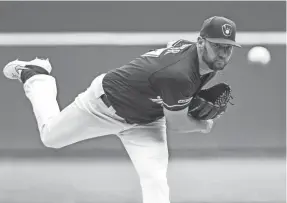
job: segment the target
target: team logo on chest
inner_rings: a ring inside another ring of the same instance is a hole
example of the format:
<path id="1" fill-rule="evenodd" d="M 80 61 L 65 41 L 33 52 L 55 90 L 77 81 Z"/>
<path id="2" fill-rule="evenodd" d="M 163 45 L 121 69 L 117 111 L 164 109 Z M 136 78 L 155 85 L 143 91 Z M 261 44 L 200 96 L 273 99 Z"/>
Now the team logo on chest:
<path id="1" fill-rule="evenodd" d="M 222 31 L 224 35 L 228 37 L 229 36 L 231 36 L 232 32 L 232 26 L 228 24 L 224 24 L 223 26 L 222 24 Z"/>

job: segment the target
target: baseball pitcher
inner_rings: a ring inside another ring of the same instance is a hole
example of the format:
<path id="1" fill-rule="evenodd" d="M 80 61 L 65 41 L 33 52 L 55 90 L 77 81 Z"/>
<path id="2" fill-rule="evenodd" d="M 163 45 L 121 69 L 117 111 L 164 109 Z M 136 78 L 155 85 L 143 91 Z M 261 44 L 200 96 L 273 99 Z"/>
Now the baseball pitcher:
<path id="1" fill-rule="evenodd" d="M 218 71 L 222 71 L 230 60 L 234 46 L 241 47 L 235 42 L 236 28 L 235 23 L 229 19 L 219 16 L 215 16 L 205 20 L 203 24 L 196 42 L 184 40 L 168 43 L 167 47 L 150 51 L 142 55 L 123 66 L 112 70 L 95 78 L 87 89 L 78 95 L 72 103 L 65 108 L 61 110 L 56 99 L 57 93 L 56 79 L 51 74 L 52 67 L 49 60 L 35 58 L 31 61 L 24 61 L 16 60 L 9 63 L 5 66 L 3 71 L 5 76 L 10 79 L 19 79 L 23 84 L 25 94 L 30 101 L 36 118 L 41 140 L 46 147 L 59 148 L 81 141 L 105 135 L 115 134 L 122 142 L 130 157 L 138 173 L 142 190 L 143 203 L 170 203 L 169 189 L 166 176 L 168 164 L 167 131 L 187 133 L 198 132 L 207 133 L 211 131 L 214 119 L 219 118 L 226 110 L 230 97 L 231 88 L 223 82 L 208 89 L 203 89 L 204 85 L 211 80 Z"/>

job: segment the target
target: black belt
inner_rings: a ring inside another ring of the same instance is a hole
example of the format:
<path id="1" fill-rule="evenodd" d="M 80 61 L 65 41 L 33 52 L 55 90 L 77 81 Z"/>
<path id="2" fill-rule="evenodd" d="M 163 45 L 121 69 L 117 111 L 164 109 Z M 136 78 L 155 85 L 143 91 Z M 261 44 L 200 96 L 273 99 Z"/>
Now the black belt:
<path id="1" fill-rule="evenodd" d="M 109 100 L 108 99 L 106 94 L 105 94 L 101 95 L 100 99 L 101 98 L 103 102 L 108 108 L 112 106 Z"/>
<path id="2" fill-rule="evenodd" d="M 105 94 L 101 95 L 100 99 L 101 98 L 103 102 L 108 108 L 112 106 L 110 101 L 108 99 L 106 94 Z M 128 123 L 133 124 L 133 122 L 129 122 L 128 120 L 124 118 L 124 120 Z"/>
<path id="3" fill-rule="evenodd" d="M 147 124 L 156 120 L 158 119 L 153 120 L 149 122 L 136 122 L 132 119 L 123 118 L 122 116 L 118 115 L 116 111 L 116 113 L 117 115 L 121 117 L 127 122 L 125 123 L 134 124 Z M 108 108 L 112 106 L 110 101 L 108 99 L 106 94 L 104 94 L 99 97 L 101 98 L 103 102 Z"/>

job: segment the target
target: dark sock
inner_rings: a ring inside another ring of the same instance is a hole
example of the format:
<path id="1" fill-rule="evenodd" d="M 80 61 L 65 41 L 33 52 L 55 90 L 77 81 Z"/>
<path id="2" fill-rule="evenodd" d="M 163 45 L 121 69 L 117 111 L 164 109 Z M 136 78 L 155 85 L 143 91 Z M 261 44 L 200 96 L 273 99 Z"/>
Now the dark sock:
<path id="1" fill-rule="evenodd" d="M 38 66 L 28 65 L 24 66 L 30 69 L 26 69 L 22 70 L 20 78 L 23 83 L 24 83 L 30 78 L 35 75 L 42 74 L 49 75 L 49 73 L 44 69 Z"/>

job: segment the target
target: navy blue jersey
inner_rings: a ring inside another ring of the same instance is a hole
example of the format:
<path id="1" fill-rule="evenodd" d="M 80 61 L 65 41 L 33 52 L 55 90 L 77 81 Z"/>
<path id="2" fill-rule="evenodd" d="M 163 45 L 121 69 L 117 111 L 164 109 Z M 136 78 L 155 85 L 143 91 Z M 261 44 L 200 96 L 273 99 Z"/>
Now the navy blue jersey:
<path id="1" fill-rule="evenodd" d="M 179 40 L 169 47 L 155 50 L 146 53 L 135 59 L 123 66 L 110 71 L 106 74 L 103 80 L 103 88 L 109 100 L 119 116 L 123 117 L 136 123 L 148 123 L 163 117 L 163 107 L 173 111 L 184 109 L 188 106 L 193 96 L 202 84 L 199 72 L 199 67 L 196 44 L 185 40 Z"/>

